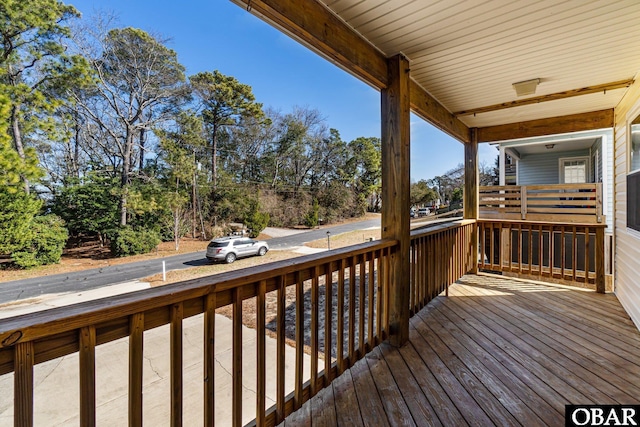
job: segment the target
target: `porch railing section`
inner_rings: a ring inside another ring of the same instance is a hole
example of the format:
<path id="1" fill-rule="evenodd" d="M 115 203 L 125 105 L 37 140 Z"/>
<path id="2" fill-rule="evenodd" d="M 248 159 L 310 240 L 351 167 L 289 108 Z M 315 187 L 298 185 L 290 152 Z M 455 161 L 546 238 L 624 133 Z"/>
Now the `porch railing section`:
<path id="1" fill-rule="evenodd" d="M 387 239 L 174 284 L 16 317 L 4 321 L 0 327 L 0 375 L 14 374 L 14 425 L 31 426 L 34 422 L 34 369 L 39 364 L 71 354 L 78 354 L 79 421 L 82 426 L 96 426 L 96 370 L 96 350 L 104 344 L 121 339 L 128 340 L 128 418 L 130 426 L 142 426 L 145 383 L 143 379 L 144 346 L 148 331 L 169 324 L 168 342 L 170 387 L 167 405 L 171 426 L 183 425 L 183 406 L 184 366 L 183 341 L 185 321 L 201 323 L 204 336 L 201 356 L 203 415 L 205 425 L 214 425 L 217 394 L 215 353 L 217 344 L 216 310 L 224 310 L 231 319 L 232 375 L 232 420 L 225 422 L 237 427 L 245 423 L 269 426 L 276 425 L 376 346 L 388 337 L 389 318 L 388 299 L 391 257 L 397 254 L 397 241 Z M 411 311 L 415 312 L 470 269 L 474 221 L 459 222 L 424 231 L 413 231 L 411 238 Z M 255 420 L 243 418 L 243 388 L 247 381 L 255 381 Z M 255 312 L 256 350 L 249 354 L 243 344 L 243 323 Z M 287 340 L 295 342 L 293 372 L 286 372 L 287 379 L 294 378 L 294 386 L 285 387 L 285 350 Z M 255 379 L 243 377 L 243 364 L 256 363 Z M 268 408 L 265 399 L 267 387 L 275 391 L 275 405 Z M 276 339 L 275 355 L 266 352 L 266 339 Z M 256 304 L 250 315 L 242 306 L 249 302 Z"/>
<path id="2" fill-rule="evenodd" d="M 542 222 L 495 220 L 483 220 L 478 220 L 479 250 L 478 269 L 512 273 L 529 278 L 538 278 L 542 280 L 553 279 L 594 289 L 599 292 L 605 292 L 604 231 L 606 224 L 562 224 Z"/>
<path id="3" fill-rule="evenodd" d="M 479 186 L 479 218 L 486 219 L 521 220 L 566 223 L 604 223 L 602 204 L 602 183 L 589 183 L 587 184 L 561 184 L 516 186 Z"/>
<path id="4" fill-rule="evenodd" d="M 473 261 L 473 248 L 472 241 L 476 224 L 474 220 L 460 220 L 431 227 L 426 230 L 414 230 L 411 234 L 411 270 L 410 311 L 411 315 L 419 311 L 430 301 L 443 292 L 447 292 L 449 286 L 472 269 Z"/>
<path id="5" fill-rule="evenodd" d="M 242 419 L 243 361 L 251 360 L 256 366 L 256 403 L 255 422 L 259 425 L 276 425 L 356 361 L 386 338 L 388 329 L 387 291 L 389 284 L 389 259 L 398 246 L 395 240 L 382 240 L 327 252 L 234 271 L 213 276 L 7 319 L 0 327 L 0 375 L 14 373 L 14 419 L 17 426 L 33 426 L 34 396 L 34 365 L 70 354 L 79 353 L 80 426 L 96 425 L 96 348 L 108 342 L 127 337 L 129 346 L 128 403 L 129 426 L 141 426 L 143 415 L 143 351 L 146 331 L 164 325 L 171 325 L 167 349 L 170 353 L 170 425 L 178 426 L 183 424 L 183 320 L 200 315 L 204 327 L 203 376 L 204 425 L 214 425 L 215 381 L 216 309 L 227 308 L 232 320 L 232 425 L 239 426 L 252 420 Z M 243 301 L 255 300 L 257 347 L 255 355 L 243 351 Z M 285 340 L 296 341 L 294 370 L 295 386 L 288 394 L 285 389 Z M 268 362 L 276 365 L 275 378 L 267 378 L 265 343 L 267 335 L 276 336 L 277 355 Z M 267 382 L 276 388 L 276 404 L 267 410 L 264 396 Z M 303 377 L 305 349 L 310 353 L 310 373 L 308 379 Z M 275 301 L 276 315 L 268 320 L 265 309 Z M 296 325 L 287 324 L 291 318 Z"/>

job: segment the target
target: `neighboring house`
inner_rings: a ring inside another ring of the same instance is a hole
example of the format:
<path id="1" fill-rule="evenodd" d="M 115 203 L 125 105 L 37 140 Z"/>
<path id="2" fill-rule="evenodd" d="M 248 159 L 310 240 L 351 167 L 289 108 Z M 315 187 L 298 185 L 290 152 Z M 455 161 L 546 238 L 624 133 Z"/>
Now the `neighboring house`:
<path id="1" fill-rule="evenodd" d="M 537 194 L 538 199 L 533 199 L 538 205 L 532 207 L 539 209 L 545 194 L 551 193 L 572 194 L 589 190 L 582 189 L 578 190 L 566 188 L 564 185 L 598 183 L 602 185 L 598 198 L 604 218 L 596 221 L 606 223 L 605 236 L 605 269 L 610 287 L 612 282 L 613 264 L 613 227 L 614 221 L 613 206 L 613 128 L 508 140 L 495 143 L 499 151 L 499 184 L 503 186 L 516 185 L 520 188 L 526 188 L 521 195 L 523 199 Z M 575 206 L 555 205 L 555 203 L 570 203 L 547 197 L 549 212 L 560 209 L 573 210 L 580 207 L 580 202 L 576 202 Z M 585 242 L 583 237 L 577 249 L 582 259 Z M 512 258 L 517 257 L 515 240 L 512 244 Z M 559 253 L 554 253 L 555 262 L 560 266 L 561 259 Z M 590 257 L 592 262 L 596 257 L 592 247 Z M 538 214 L 538 220 L 552 217 Z M 525 241 L 523 251 L 528 252 L 528 245 Z M 533 249 L 537 251 L 538 242 L 533 242 Z M 581 199 L 567 196 L 567 199 Z M 528 208 L 525 202 L 524 213 Z"/>
<path id="2" fill-rule="evenodd" d="M 607 225 L 607 234 L 612 235 L 613 231 L 613 128 L 599 130 L 502 141 L 496 144 L 500 154 L 500 185 L 518 185 L 522 186 L 554 184 L 602 183 L 603 198 L 602 209 Z"/>

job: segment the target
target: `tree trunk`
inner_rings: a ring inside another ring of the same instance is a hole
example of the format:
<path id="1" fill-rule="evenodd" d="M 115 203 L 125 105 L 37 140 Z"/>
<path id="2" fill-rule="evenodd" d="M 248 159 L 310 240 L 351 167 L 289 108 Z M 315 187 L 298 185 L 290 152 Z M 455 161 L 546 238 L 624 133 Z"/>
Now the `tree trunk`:
<path id="1" fill-rule="evenodd" d="M 175 250 L 178 251 L 179 249 L 179 226 L 180 224 L 179 217 L 180 211 L 179 213 L 179 208 L 176 208 L 174 214 L 174 234 Z"/>
<path id="2" fill-rule="evenodd" d="M 22 160 L 26 159 L 19 123 L 18 113 L 19 105 L 14 105 L 11 110 L 11 119 L 12 135 L 15 148 L 19 155 Z M 30 192 L 28 179 L 22 175 L 22 178 L 25 187 L 25 191 L 27 194 Z"/>
<path id="3" fill-rule="evenodd" d="M 131 167 L 133 140 L 133 135 L 130 129 L 127 130 L 123 160 L 123 167 L 121 177 L 121 188 L 120 211 L 121 215 L 120 222 L 120 226 L 126 226 L 127 222 L 127 199 L 129 183 L 129 178 Z"/>
<path id="4" fill-rule="evenodd" d="M 211 166 L 212 170 L 212 176 L 213 190 L 215 193 L 217 182 L 217 132 L 218 126 L 214 124 L 213 126 L 212 145 L 212 162 Z"/>
<path id="5" fill-rule="evenodd" d="M 192 188 L 192 236 L 195 240 L 196 236 L 197 218 L 197 208 L 196 197 L 197 199 L 196 188 L 197 180 L 195 167 L 194 170 Z"/>
<path id="6" fill-rule="evenodd" d="M 145 131 L 144 129 L 140 129 L 139 139 L 140 153 L 139 166 L 139 170 L 142 170 L 144 166 L 144 157 L 145 151 L 144 147 L 145 143 Z"/>
<path id="7" fill-rule="evenodd" d="M 74 134 L 74 143 L 75 143 L 73 156 L 72 167 L 72 172 L 75 178 L 80 178 L 79 167 L 80 145 L 80 133 L 81 131 L 79 121 L 80 120 L 78 112 L 76 108 L 75 114 L 74 127 L 75 136 Z"/>

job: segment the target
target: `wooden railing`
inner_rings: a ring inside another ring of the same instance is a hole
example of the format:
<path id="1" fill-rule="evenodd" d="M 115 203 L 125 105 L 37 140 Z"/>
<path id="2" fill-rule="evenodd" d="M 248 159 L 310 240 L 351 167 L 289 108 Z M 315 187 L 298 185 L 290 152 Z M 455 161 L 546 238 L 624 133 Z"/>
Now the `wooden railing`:
<path id="1" fill-rule="evenodd" d="M 226 336 L 231 336 L 231 417 L 222 424 L 239 426 L 245 423 L 268 426 L 276 425 L 376 346 L 388 337 L 389 323 L 388 298 L 391 256 L 397 256 L 397 240 L 382 240 L 322 253 L 224 273 L 204 278 L 7 319 L 0 326 L 0 375 L 14 375 L 14 425 L 31 426 L 34 422 L 34 369 L 39 364 L 71 354 L 78 354 L 79 423 L 83 426 L 96 426 L 98 366 L 108 366 L 113 362 L 97 363 L 97 349 L 116 340 L 128 340 L 128 425 L 142 426 L 147 383 L 143 379 L 144 350 L 151 329 L 169 324 L 167 343 L 170 384 L 166 407 L 172 425 L 193 424 L 192 414 L 183 414 L 185 356 L 192 360 L 195 355 L 182 353 L 186 322 L 199 324 L 205 332 L 199 358 L 203 366 L 201 381 L 204 425 L 214 425 L 216 400 L 221 398 L 216 390 L 215 355 L 221 319 L 216 323 L 216 310 L 225 312 L 232 319 Z M 411 233 L 410 307 L 412 315 L 470 269 L 475 221 L 459 221 Z M 243 343 L 243 325 L 255 312 L 256 352 L 249 355 Z M 243 388 L 248 382 L 256 385 L 255 420 L 243 413 Z M 289 388 L 285 386 L 285 341 L 295 341 L 295 362 L 292 371 L 286 372 Z M 243 376 L 243 363 L 255 365 L 255 377 Z M 275 405 L 267 408 L 266 389 L 275 390 Z M 266 352 L 266 340 L 276 340 L 276 351 Z M 256 308 L 243 316 L 243 304 L 254 303 Z"/>
<path id="2" fill-rule="evenodd" d="M 516 221 L 478 220 L 479 256 L 478 269 L 515 273 L 526 278 L 553 279 L 595 289 L 599 292 L 605 292 L 604 234 L 605 224 L 558 224 L 542 222 Z"/>
<path id="3" fill-rule="evenodd" d="M 475 220 L 460 220 L 449 223 L 444 223 L 431 227 L 426 230 L 415 230 L 411 232 L 411 277 L 410 300 L 410 311 L 412 315 L 424 307 L 427 303 L 440 294 L 449 291 L 447 287 L 472 269 L 474 255 L 472 242 Z"/>
<path id="4" fill-rule="evenodd" d="M 141 427 L 143 415 L 143 352 L 145 332 L 162 325 L 171 325 L 167 349 L 170 353 L 170 425 L 178 426 L 183 424 L 183 320 L 199 315 L 204 326 L 203 375 L 204 425 L 214 425 L 215 389 L 216 309 L 231 307 L 232 329 L 232 419 L 224 423 L 239 426 L 250 420 L 242 416 L 243 359 L 251 357 L 256 367 L 256 401 L 255 422 L 259 425 L 276 425 L 356 361 L 387 337 L 388 325 L 387 299 L 390 257 L 398 248 L 395 240 L 382 240 L 327 252 L 224 273 L 209 277 L 21 316 L 5 320 L 0 327 L 0 375 L 14 373 L 14 417 L 16 426 L 33 426 L 34 402 L 34 365 L 70 354 L 79 353 L 80 426 L 96 425 L 96 348 L 109 342 L 129 337 L 128 410 L 129 425 Z M 243 301 L 254 298 L 256 306 L 257 353 L 252 356 L 243 351 Z M 288 395 L 285 390 L 285 343 L 287 339 L 295 341 L 295 387 Z M 277 355 L 268 363 L 276 365 L 275 378 L 266 378 L 265 339 L 270 331 L 277 341 Z M 266 411 L 265 390 L 268 381 L 275 382 L 276 404 Z M 305 346 L 310 352 L 310 379 L 302 377 Z M 276 315 L 269 321 L 265 312 L 267 299 L 276 301 Z M 285 315 L 295 317 L 295 327 L 285 324 Z M 324 359 L 325 369 L 319 369 L 319 359 Z"/>
<path id="5" fill-rule="evenodd" d="M 513 186 L 485 186 L 479 187 L 479 218 L 484 219 L 521 220 L 567 223 L 604 223 L 602 208 L 602 184 L 598 183 L 590 184 L 565 184 L 543 185 Z"/>

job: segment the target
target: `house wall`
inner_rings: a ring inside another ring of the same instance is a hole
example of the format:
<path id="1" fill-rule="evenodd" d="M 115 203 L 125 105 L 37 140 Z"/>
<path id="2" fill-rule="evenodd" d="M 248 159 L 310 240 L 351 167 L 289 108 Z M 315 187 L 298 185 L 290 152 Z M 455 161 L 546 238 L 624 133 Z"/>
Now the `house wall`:
<path id="1" fill-rule="evenodd" d="M 640 76 L 636 76 L 635 82 L 629 89 L 625 96 L 615 110 L 614 139 L 615 143 L 614 162 L 615 187 L 614 191 L 615 209 L 614 239 L 615 251 L 614 255 L 615 263 L 614 283 L 616 295 L 636 325 L 640 328 L 640 233 L 626 227 L 626 203 L 627 199 L 626 186 L 626 178 L 628 171 L 629 143 L 629 127 L 628 122 L 640 113 Z"/>
<path id="2" fill-rule="evenodd" d="M 518 163 L 518 185 L 556 184 L 560 183 L 559 170 L 559 158 L 572 157 L 589 156 L 589 149 L 575 151 L 548 153 L 531 155 L 522 157 Z"/>

